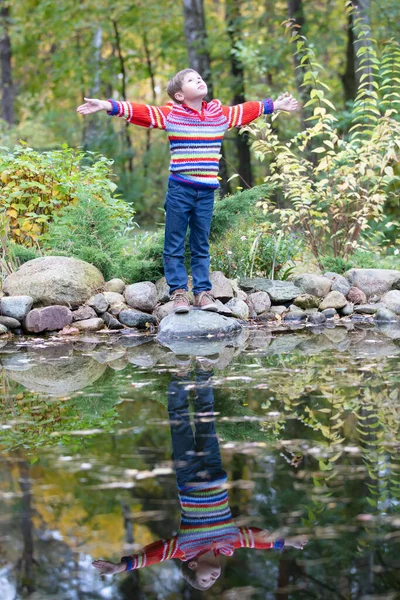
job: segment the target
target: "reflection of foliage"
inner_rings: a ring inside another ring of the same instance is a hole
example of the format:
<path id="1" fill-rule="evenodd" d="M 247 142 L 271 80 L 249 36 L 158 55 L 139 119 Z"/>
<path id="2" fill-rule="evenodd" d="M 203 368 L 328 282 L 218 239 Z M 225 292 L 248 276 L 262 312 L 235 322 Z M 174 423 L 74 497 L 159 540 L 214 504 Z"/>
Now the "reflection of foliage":
<path id="1" fill-rule="evenodd" d="M 3 449 L 7 451 L 22 447 L 28 452 L 40 447 L 58 444 L 61 436 L 64 442 L 70 439 L 69 432 L 75 432 L 83 430 L 101 429 L 105 432 L 112 430 L 117 422 L 117 413 L 115 409 L 115 398 L 113 394 L 94 397 L 84 395 L 69 399 L 57 398 L 45 398 L 29 391 L 9 380 L 3 372 L 0 376 L 2 395 L 2 406 L 1 419 L 3 424 L 0 442 Z M 100 379 L 105 380 L 104 376 Z"/>

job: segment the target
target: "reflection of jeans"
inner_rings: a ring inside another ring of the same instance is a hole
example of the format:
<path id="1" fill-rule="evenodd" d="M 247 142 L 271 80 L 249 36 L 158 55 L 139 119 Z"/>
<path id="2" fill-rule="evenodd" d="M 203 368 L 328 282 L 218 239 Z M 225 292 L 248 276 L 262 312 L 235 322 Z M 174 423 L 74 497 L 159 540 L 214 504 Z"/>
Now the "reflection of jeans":
<path id="1" fill-rule="evenodd" d="M 194 402 L 195 413 L 194 420 L 194 433 L 191 426 L 188 399 L 190 391 L 184 388 L 191 383 L 189 379 L 174 377 L 168 388 L 168 409 L 170 421 L 174 463 L 175 463 L 177 482 L 180 487 L 190 482 L 201 481 L 212 481 L 226 476 L 226 472 L 222 469 L 222 465 L 218 441 L 215 430 L 214 409 L 214 398 L 212 386 L 207 383 L 213 372 L 196 371 L 194 391 L 195 395 Z"/>
<path id="2" fill-rule="evenodd" d="M 188 289 L 188 278 L 184 263 L 184 245 L 188 224 L 190 228 L 189 242 L 191 258 L 191 266 L 193 281 L 193 290 L 196 295 L 202 291 L 211 290 L 212 285 L 209 278 L 209 271 L 210 261 L 208 240 L 209 236 L 214 202 L 214 190 L 195 189 L 172 180 L 168 181 L 168 189 L 164 206 L 166 213 L 164 251 L 163 255 L 165 276 L 171 293 L 177 289 Z"/>

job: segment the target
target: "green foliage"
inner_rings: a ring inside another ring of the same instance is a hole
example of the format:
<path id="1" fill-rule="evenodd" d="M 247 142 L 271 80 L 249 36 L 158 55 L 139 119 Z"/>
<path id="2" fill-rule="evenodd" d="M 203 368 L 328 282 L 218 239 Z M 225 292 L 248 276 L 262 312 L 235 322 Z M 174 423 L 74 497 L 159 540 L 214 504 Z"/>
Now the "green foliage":
<path id="1" fill-rule="evenodd" d="M 94 197 L 87 195 L 77 203 L 66 207 L 61 213 L 50 225 L 43 242 L 47 252 L 68 255 L 92 263 L 101 271 L 106 279 L 119 274 L 125 250 L 128 240 L 124 234 L 126 224 L 121 213 L 116 217 L 114 208 L 104 204 Z"/>
<path id="2" fill-rule="evenodd" d="M 321 265 L 324 271 L 332 271 L 341 274 L 352 268 L 371 268 L 394 269 L 398 267 L 398 260 L 393 260 L 389 257 L 383 257 L 377 252 L 362 250 L 360 249 L 355 251 L 347 260 L 340 257 L 326 256 L 321 256 L 320 259 Z"/>
<path id="3" fill-rule="evenodd" d="M 265 213 L 272 213 L 277 231 L 304 231 L 307 245 L 321 265 L 321 256 L 328 254 L 345 260 L 360 246 L 363 236 L 371 227 L 371 223 L 380 223 L 384 218 L 384 206 L 394 193 L 393 183 L 400 181 L 393 168 L 397 162 L 400 145 L 400 123 L 398 106 L 400 102 L 400 46 L 395 40 L 388 40 L 379 59 L 368 29 L 365 25 L 359 25 L 367 45 L 360 48 L 358 54 L 362 67 L 370 63 L 373 76 L 371 85 L 365 74 L 361 76 L 361 81 L 353 108 L 351 134 L 348 140 L 340 138 L 334 124 L 337 120 L 335 107 L 325 96 L 327 85 L 318 79 L 320 65 L 316 62 L 313 50 L 306 47 L 306 37 L 296 34 L 292 39 L 297 45 L 296 54 L 302 53 L 301 64 L 305 70 L 303 85 L 311 87 L 310 99 L 304 106 L 314 106 L 313 115 L 307 120 L 316 121 L 314 125 L 292 138 L 289 143 L 282 143 L 269 123 L 255 123 L 245 128 L 257 139 L 252 145 L 258 158 L 262 161 L 268 155 L 273 155 L 266 181 L 280 191 L 289 204 L 289 208 L 278 208 L 268 201 L 258 203 Z M 316 154 L 312 161 L 306 157 L 305 152 Z"/>
<path id="4" fill-rule="evenodd" d="M 102 156 L 70 148 L 64 143 L 61 150 L 49 151 L 41 153 L 37 152 L 24 143 L 11 150 L 4 147 L 0 148 L 0 199 L 2 211 L 10 220 L 10 236 L 15 242 L 28 246 L 37 246 L 42 235 L 47 231 L 48 227 L 66 206 L 70 206 L 90 197 L 107 206 L 110 210 L 110 217 L 119 222 L 123 219 L 125 228 L 133 227 L 134 210 L 119 198 L 112 195 L 117 186 L 112 180 L 111 161 Z"/>
<path id="5" fill-rule="evenodd" d="M 162 257 L 164 242 L 164 231 L 161 229 L 153 233 L 139 233 L 135 235 L 128 254 L 122 258 L 120 265 L 119 276 L 123 277 L 128 283 L 133 283 L 141 281 L 155 281 L 163 276 L 163 257 Z"/>
<path id="6" fill-rule="evenodd" d="M 211 261 L 211 270 L 220 270 L 229 278 L 243 277 L 257 275 L 264 276 L 274 279 L 285 279 L 290 273 L 291 262 L 299 250 L 300 246 L 300 239 L 295 235 L 291 234 L 284 236 L 268 232 L 265 227 L 259 226 L 255 223 L 250 224 L 243 220 L 237 223 L 235 228 L 229 229 L 222 238 L 211 243 L 210 247 Z"/>
<path id="7" fill-rule="evenodd" d="M 32 247 L 27 247 L 17 244 L 10 242 L 8 250 L 10 257 L 14 260 L 20 265 L 24 264 L 24 263 L 39 257 L 40 255 L 36 249 Z"/>

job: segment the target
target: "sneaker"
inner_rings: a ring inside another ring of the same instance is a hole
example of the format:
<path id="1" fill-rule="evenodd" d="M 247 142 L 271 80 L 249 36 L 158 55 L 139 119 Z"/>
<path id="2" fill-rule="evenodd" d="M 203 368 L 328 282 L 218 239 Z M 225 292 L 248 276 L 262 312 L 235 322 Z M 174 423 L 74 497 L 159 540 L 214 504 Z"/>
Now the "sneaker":
<path id="1" fill-rule="evenodd" d="M 187 291 L 183 289 L 176 289 L 172 294 L 171 298 L 174 302 L 173 307 L 173 312 L 178 314 L 183 313 L 188 313 L 191 307 L 188 296 Z"/>
<path id="2" fill-rule="evenodd" d="M 218 312 L 218 307 L 214 304 L 215 300 L 211 293 L 207 291 L 203 291 L 196 295 L 194 301 L 194 306 L 203 310 Z"/>

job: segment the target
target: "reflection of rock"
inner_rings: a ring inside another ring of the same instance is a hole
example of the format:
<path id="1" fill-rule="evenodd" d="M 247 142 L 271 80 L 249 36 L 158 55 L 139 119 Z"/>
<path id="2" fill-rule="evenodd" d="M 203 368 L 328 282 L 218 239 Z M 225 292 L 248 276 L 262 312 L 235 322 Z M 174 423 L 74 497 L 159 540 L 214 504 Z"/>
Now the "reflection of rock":
<path id="1" fill-rule="evenodd" d="M 291 352 L 304 340 L 304 336 L 296 334 L 286 334 L 275 337 L 271 342 L 268 348 L 268 355 L 275 354 L 282 354 Z"/>
<path id="2" fill-rule="evenodd" d="M 377 358 L 382 358 L 390 355 L 394 356 L 400 354 L 400 348 L 394 343 L 388 339 L 386 339 L 377 333 L 376 330 L 367 331 L 363 341 L 355 346 L 351 345 L 349 349 L 350 351 L 358 356 L 365 356 Z"/>
<path id="3" fill-rule="evenodd" d="M 82 389 L 91 384 L 101 377 L 107 367 L 98 363 L 98 362 L 89 356 L 77 355 L 73 355 L 53 362 L 47 361 L 39 364 L 35 363 L 28 369 L 23 371 L 19 370 L 15 370 L 10 366 L 6 367 L 6 372 L 9 378 L 16 381 L 24 386 L 31 391 L 44 393 L 59 396 L 64 396 L 74 391 Z"/>
<path id="4" fill-rule="evenodd" d="M 393 324 L 378 324 L 376 328 L 378 332 L 383 334 L 389 338 L 395 340 L 400 340 L 400 325 L 396 323 L 391 323 Z"/>
<path id="5" fill-rule="evenodd" d="M 215 354 L 219 354 L 229 343 L 229 339 L 209 339 L 205 338 L 189 339 L 182 338 L 168 341 L 168 343 L 165 342 L 162 344 L 166 346 L 176 354 L 181 355 L 208 356 Z"/>

